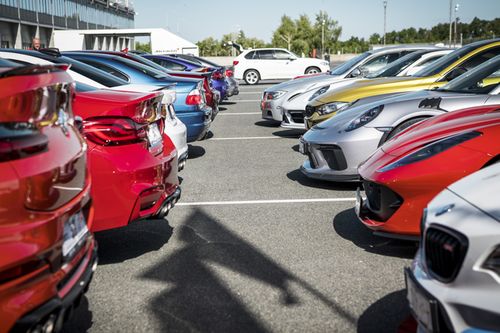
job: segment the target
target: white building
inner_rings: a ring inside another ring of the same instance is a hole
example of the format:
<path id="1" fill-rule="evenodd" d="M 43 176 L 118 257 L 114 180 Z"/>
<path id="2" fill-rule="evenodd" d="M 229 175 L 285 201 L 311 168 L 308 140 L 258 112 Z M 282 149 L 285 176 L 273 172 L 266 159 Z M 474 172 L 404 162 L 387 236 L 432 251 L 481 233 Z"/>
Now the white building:
<path id="1" fill-rule="evenodd" d="M 100 50 L 119 51 L 126 48 L 133 50 L 135 45 L 134 40 L 135 37 L 149 37 L 153 54 L 177 53 L 180 54 L 191 54 L 198 55 L 199 53 L 197 45 L 165 29 L 103 29 L 99 30 L 68 30 L 54 31 L 53 35 L 54 47 L 58 48 L 62 51 L 83 50 Z"/>

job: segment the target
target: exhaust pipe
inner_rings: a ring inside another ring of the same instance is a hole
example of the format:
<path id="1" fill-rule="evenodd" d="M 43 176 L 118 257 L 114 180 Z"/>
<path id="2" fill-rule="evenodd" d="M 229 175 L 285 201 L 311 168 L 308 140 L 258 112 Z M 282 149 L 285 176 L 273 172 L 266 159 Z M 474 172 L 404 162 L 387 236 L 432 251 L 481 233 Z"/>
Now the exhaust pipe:
<path id="1" fill-rule="evenodd" d="M 180 198 L 181 194 L 181 190 L 179 186 L 174 193 L 169 197 L 166 199 L 162 206 L 159 210 L 154 216 L 156 218 L 162 219 L 166 217 L 171 209 L 173 208 Z"/>

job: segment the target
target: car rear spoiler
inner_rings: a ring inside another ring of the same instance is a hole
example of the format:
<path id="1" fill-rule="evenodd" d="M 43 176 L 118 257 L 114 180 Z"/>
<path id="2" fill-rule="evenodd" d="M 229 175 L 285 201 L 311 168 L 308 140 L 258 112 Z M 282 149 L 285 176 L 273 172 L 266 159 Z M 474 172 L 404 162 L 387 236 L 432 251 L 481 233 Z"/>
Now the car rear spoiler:
<path id="1" fill-rule="evenodd" d="M 210 78 L 210 77 L 212 73 L 210 72 L 202 72 L 184 71 L 170 71 L 167 73 L 174 75 L 184 75 L 195 76 L 199 76 L 200 78 L 205 77 Z"/>
<path id="2" fill-rule="evenodd" d="M 68 70 L 71 66 L 71 64 L 54 64 L 50 65 L 28 65 L 20 67 L 16 67 L 7 71 L 0 73 L 0 78 L 3 78 L 15 76 L 29 75 L 49 73 L 59 71 L 64 71 Z"/>

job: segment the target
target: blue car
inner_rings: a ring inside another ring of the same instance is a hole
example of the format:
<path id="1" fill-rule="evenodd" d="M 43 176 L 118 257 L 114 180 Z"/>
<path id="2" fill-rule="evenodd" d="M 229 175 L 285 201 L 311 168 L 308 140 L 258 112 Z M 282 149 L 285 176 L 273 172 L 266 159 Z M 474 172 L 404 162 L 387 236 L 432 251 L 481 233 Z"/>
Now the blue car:
<path id="1" fill-rule="evenodd" d="M 205 69 L 211 73 L 210 81 L 211 87 L 219 92 L 221 101 L 228 98 L 228 83 L 225 77 L 225 68 L 220 66 L 206 63 L 201 63 L 195 58 L 191 60 L 185 57 L 192 57 L 185 55 L 157 55 L 145 54 L 141 56 L 156 63 L 165 68 L 170 70 L 199 71 Z"/>
<path id="2" fill-rule="evenodd" d="M 205 100 L 204 91 L 202 87 L 202 80 L 185 78 L 173 77 L 163 72 L 132 60 L 127 59 L 123 57 L 101 53 L 69 52 L 63 52 L 64 55 L 92 66 L 130 83 L 158 86 L 160 89 L 174 84 L 174 88 L 177 97 L 174 106 L 177 116 L 187 126 L 187 138 L 188 142 L 199 140 L 205 137 L 210 125 L 212 116 L 212 109 L 205 104 Z"/>

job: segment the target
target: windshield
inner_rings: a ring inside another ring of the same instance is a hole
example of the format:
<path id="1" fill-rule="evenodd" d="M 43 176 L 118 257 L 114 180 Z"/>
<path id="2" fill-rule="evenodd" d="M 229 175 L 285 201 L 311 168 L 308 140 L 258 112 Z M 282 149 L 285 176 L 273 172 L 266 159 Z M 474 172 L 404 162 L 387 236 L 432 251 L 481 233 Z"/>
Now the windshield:
<path id="1" fill-rule="evenodd" d="M 125 64 L 129 67 L 142 72 L 147 75 L 151 77 L 153 77 L 157 79 L 169 77 L 168 76 L 164 71 L 157 70 L 153 68 L 135 61 L 131 60 L 121 57 L 118 56 L 113 59 L 115 60 Z"/>
<path id="2" fill-rule="evenodd" d="M 496 56 L 496 57 L 473 69 L 453 80 L 438 90 L 440 91 L 464 93 L 487 94 L 494 90 L 500 84 L 500 56 Z"/>
<path id="3" fill-rule="evenodd" d="M 352 69 L 352 67 L 372 54 L 371 52 L 365 52 L 349 60 L 337 67 L 330 71 L 331 76 L 332 75 L 341 75 Z"/>
<path id="4" fill-rule="evenodd" d="M 426 77 L 430 76 L 437 75 L 456 61 L 460 59 L 470 52 L 480 46 L 474 43 L 463 47 L 456 50 L 444 56 L 438 60 L 426 67 L 411 76 L 418 77 Z"/>
<path id="5" fill-rule="evenodd" d="M 399 74 L 409 66 L 419 59 L 420 59 L 422 55 L 431 51 L 427 50 L 425 51 L 421 51 L 413 52 L 396 60 L 380 70 L 366 76 L 366 78 L 372 78 L 393 77 Z"/>

